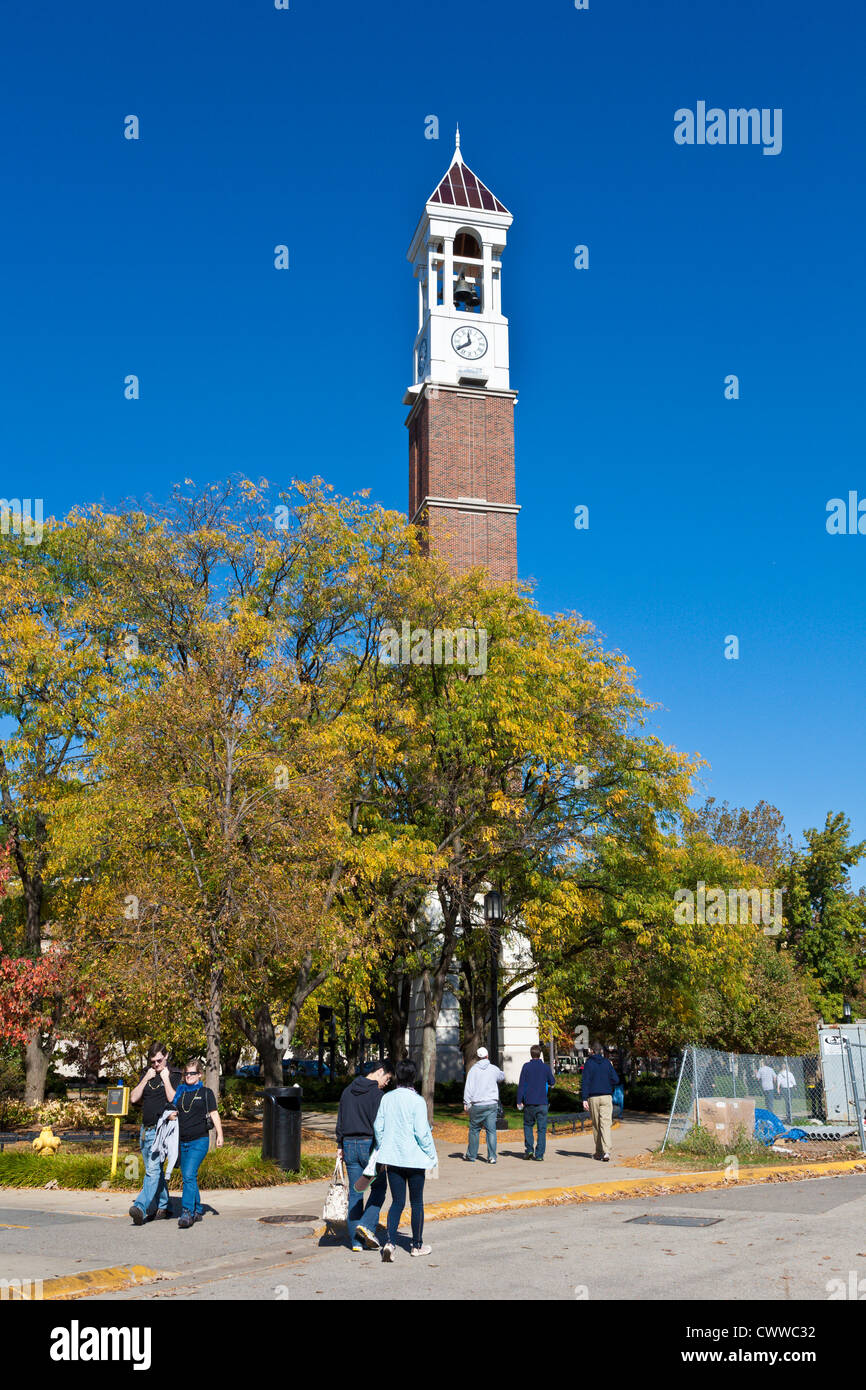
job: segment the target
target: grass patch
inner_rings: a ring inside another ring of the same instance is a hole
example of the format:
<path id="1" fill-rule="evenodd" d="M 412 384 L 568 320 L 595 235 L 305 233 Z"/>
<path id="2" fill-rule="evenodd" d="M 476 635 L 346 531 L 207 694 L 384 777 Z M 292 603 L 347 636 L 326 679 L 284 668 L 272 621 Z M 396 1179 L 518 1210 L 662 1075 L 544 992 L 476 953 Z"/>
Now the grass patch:
<path id="1" fill-rule="evenodd" d="M 302 1155 L 300 1174 L 285 1172 L 271 1161 L 262 1159 L 260 1152 L 253 1148 L 226 1144 L 221 1150 L 212 1149 L 203 1163 L 199 1176 L 202 1189 L 246 1189 L 275 1186 L 318 1179 L 330 1174 L 334 1162 L 329 1157 Z M 50 1158 L 25 1151 L 0 1153 L 0 1187 L 21 1188 L 41 1188 L 54 1178 L 61 1189 L 93 1190 L 110 1181 L 110 1152 L 61 1152 Z M 143 1174 L 140 1156 L 135 1152 L 120 1153 L 118 1171 L 109 1190 L 134 1193 L 140 1190 Z M 182 1185 L 179 1168 L 174 1168 L 169 1185 L 170 1191 L 180 1192 Z M 137 1176 L 126 1177 L 127 1159 L 136 1160 Z"/>
<path id="2" fill-rule="evenodd" d="M 737 1132 L 736 1139 L 727 1145 L 723 1145 L 716 1137 L 702 1126 L 695 1125 L 680 1143 L 668 1144 L 663 1153 L 659 1149 L 653 1153 L 653 1160 L 660 1164 L 681 1163 L 695 1170 L 712 1170 L 724 1167 L 731 1157 L 748 1166 L 785 1166 L 791 1163 L 791 1158 L 765 1145 L 750 1135 L 742 1128 Z"/>

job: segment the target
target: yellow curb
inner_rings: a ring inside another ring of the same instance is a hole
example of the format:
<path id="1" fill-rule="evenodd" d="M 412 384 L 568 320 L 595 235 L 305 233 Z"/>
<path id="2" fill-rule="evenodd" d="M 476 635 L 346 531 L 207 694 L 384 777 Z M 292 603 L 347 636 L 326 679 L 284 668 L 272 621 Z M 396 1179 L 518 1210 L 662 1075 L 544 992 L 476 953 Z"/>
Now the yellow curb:
<path id="1" fill-rule="evenodd" d="M 159 1277 L 158 1272 L 146 1266 L 134 1265 L 105 1268 L 81 1272 L 73 1275 L 44 1280 L 39 1288 L 38 1281 L 32 1281 L 26 1294 L 23 1289 L 9 1289 L 13 1301 L 33 1301 L 37 1298 L 48 1300 L 68 1299 L 94 1292 L 115 1291 Z"/>
<path id="2" fill-rule="evenodd" d="M 800 1164 L 771 1170 L 761 1167 L 740 1168 L 736 1179 L 730 1180 L 723 1171 L 670 1174 L 644 1178 L 632 1178 L 567 1187 L 538 1189 L 469 1197 L 425 1205 L 425 1222 L 531 1207 L 666 1195 L 672 1187 L 694 1192 L 703 1189 L 777 1182 L 792 1177 L 824 1177 L 852 1172 L 866 1172 L 866 1157 L 829 1163 Z M 410 1225 L 412 1215 L 405 1211 L 400 1222 L 401 1227 Z M 325 1235 L 328 1228 L 323 1225 L 313 1233 L 317 1236 Z"/>
<path id="3" fill-rule="evenodd" d="M 766 1183 L 788 1178 L 793 1175 L 800 1177 L 825 1177 L 829 1175 L 866 1170 L 866 1158 L 833 1163 L 792 1165 L 781 1170 L 758 1167 L 740 1168 L 736 1179 L 729 1179 L 723 1171 L 660 1175 L 653 1178 L 633 1178 L 561 1188 L 550 1188 L 488 1195 L 432 1204 L 425 1208 L 425 1221 L 542 1205 L 589 1202 L 597 1200 L 659 1195 L 660 1190 L 667 1192 L 673 1187 L 691 1190 Z M 409 1214 L 405 1213 L 400 1225 L 409 1224 Z"/>

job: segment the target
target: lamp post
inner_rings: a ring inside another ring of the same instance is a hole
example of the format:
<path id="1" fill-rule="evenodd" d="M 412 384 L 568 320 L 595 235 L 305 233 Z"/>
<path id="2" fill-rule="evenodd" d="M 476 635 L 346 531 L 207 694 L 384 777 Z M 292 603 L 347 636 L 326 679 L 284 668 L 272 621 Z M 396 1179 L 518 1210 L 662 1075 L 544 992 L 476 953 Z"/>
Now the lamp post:
<path id="1" fill-rule="evenodd" d="M 318 1006 L 318 1020 L 319 1024 L 318 1035 L 318 1079 L 322 1080 L 324 1065 L 324 1024 L 333 1020 L 333 1009 L 328 1006 Z"/>
<path id="2" fill-rule="evenodd" d="M 500 1062 L 499 1049 L 499 1016 L 498 999 L 499 931 L 503 918 L 503 901 L 501 893 L 492 889 L 484 897 L 484 919 L 489 929 L 490 937 L 490 976 L 491 1010 L 490 1049 L 494 1063 L 498 1067 Z"/>

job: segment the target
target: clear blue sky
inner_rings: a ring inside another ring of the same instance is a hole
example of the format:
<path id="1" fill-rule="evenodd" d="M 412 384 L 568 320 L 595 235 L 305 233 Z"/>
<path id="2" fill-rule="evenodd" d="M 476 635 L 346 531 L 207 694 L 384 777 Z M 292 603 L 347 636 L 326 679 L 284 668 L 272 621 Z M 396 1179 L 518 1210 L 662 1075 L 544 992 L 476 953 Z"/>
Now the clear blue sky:
<path id="1" fill-rule="evenodd" d="M 794 834 L 841 808 L 864 838 L 865 538 L 826 535 L 826 500 L 866 486 L 863 452 L 864 209 L 861 99 L 866 21 L 856 3 L 591 0 L 586 13 L 567 0 L 476 5 L 292 1 L 287 13 L 265 0 L 80 5 L 9 2 L 2 17 L 2 318 L 0 494 L 41 496 L 55 515 L 77 502 L 165 493 L 185 475 L 203 482 L 239 469 L 278 482 L 319 472 L 344 492 L 367 486 L 386 506 L 407 507 L 407 443 L 401 397 L 409 380 L 417 298 L 405 252 L 426 198 L 450 162 L 458 118 L 466 161 L 515 214 L 502 278 L 517 406 L 520 574 L 536 578 L 543 608 L 581 610 L 634 663 L 643 693 L 663 706 L 655 725 L 669 742 L 707 758 L 706 791 L 737 804 L 777 803 Z M 697 104 L 783 108 L 783 151 L 775 158 L 753 148 L 675 145 L 674 110 Z M 123 139 L 123 118 L 133 112 L 142 122 L 139 142 Z M 123 378 L 140 375 L 141 401 L 124 401 Z M 291 270 L 273 270 L 275 244 L 290 246 Z M 575 244 L 590 245 L 590 271 L 573 269 Z M 573 529 L 575 504 L 590 505 L 590 531 Z M 742 399 L 725 401 L 723 379 L 738 373 Z M 740 660 L 723 659 L 725 635 L 739 635 Z M 440 141 L 424 139 L 426 115 L 441 119 Z"/>

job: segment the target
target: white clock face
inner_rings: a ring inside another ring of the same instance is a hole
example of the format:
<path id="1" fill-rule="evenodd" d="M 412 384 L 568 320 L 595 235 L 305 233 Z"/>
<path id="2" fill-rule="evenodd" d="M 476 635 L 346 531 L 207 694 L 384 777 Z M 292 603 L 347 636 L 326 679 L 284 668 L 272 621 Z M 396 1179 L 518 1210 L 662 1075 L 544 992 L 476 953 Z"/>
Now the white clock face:
<path id="1" fill-rule="evenodd" d="M 451 341 L 454 349 L 458 355 L 467 360 L 475 360 L 484 356 L 488 347 L 487 339 L 481 330 L 471 326 L 461 326 L 452 335 Z"/>

